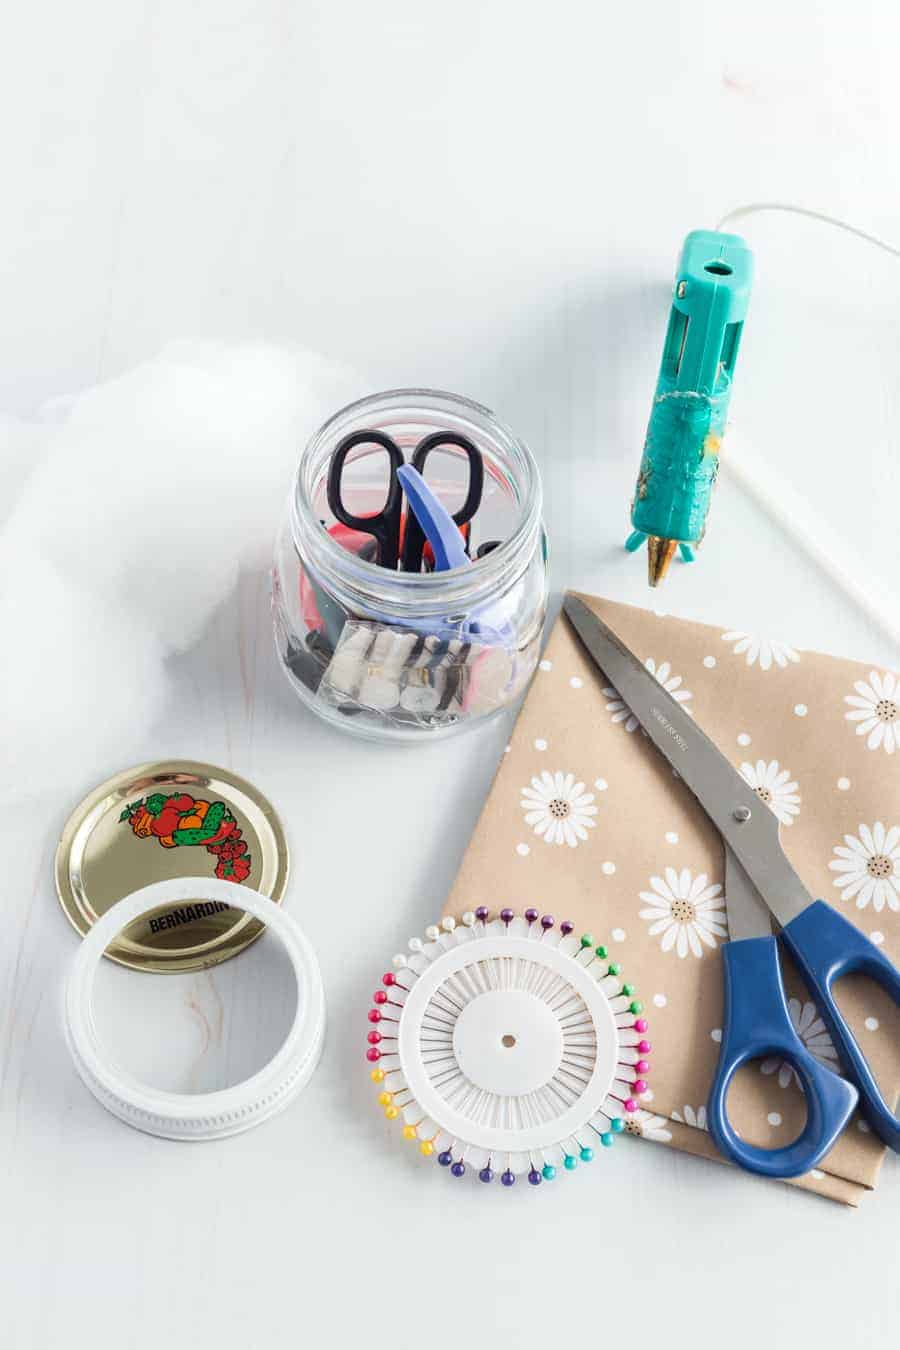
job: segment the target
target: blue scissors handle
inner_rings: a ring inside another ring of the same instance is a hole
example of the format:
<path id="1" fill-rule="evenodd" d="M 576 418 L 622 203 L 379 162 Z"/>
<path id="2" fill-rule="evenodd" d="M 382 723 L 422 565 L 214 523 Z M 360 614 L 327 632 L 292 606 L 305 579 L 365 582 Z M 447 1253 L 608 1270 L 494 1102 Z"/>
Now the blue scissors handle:
<path id="1" fill-rule="evenodd" d="M 375 429 L 362 429 L 349 434 L 342 440 L 333 453 L 330 463 L 327 484 L 327 496 L 330 509 L 335 518 L 348 528 L 372 535 L 377 543 L 377 564 L 395 571 L 399 558 L 399 544 L 402 509 L 402 488 L 396 472 L 405 463 L 402 451 L 390 436 Z M 384 449 L 389 459 L 388 492 L 383 506 L 379 512 L 362 516 L 349 512 L 344 505 L 342 493 L 342 480 L 345 462 L 350 451 L 362 444 L 377 445 Z"/>
<path id="2" fill-rule="evenodd" d="M 856 1107 L 858 1093 L 852 1085 L 816 1060 L 805 1047 L 793 1027 L 784 993 L 776 939 L 771 936 L 732 940 L 723 949 L 725 1006 L 721 1050 L 708 1104 L 709 1129 L 721 1153 L 749 1170 L 768 1177 L 789 1178 L 811 1171 L 830 1150 Z M 807 1121 L 799 1137 L 786 1146 L 767 1150 L 744 1141 L 733 1128 L 727 1115 L 727 1096 L 736 1071 L 748 1061 L 770 1056 L 785 1060 L 795 1069 L 806 1097 Z"/>
<path id="3" fill-rule="evenodd" d="M 781 935 L 811 992 L 849 1074 L 859 1087 L 861 1110 L 881 1140 L 895 1151 L 900 1150 L 900 1122 L 881 1092 L 869 1065 L 833 996 L 832 987 L 837 980 L 848 974 L 862 974 L 875 981 L 900 1005 L 900 971 L 858 929 L 824 901 L 816 900 L 783 928 Z"/>

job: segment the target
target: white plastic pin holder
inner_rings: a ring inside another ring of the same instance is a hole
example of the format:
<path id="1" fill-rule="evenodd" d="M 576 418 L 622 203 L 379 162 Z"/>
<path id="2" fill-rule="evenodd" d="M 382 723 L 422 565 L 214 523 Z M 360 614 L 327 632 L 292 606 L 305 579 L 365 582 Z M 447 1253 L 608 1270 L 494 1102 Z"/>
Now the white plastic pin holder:
<path id="1" fill-rule="evenodd" d="M 311 1077 L 322 1051 L 325 1019 L 324 992 L 316 955 L 294 919 L 274 902 L 246 886 L 214 878 L 188 877 L 155 883 L 132 893 L 113 906 L 95 923 L 83 941 L 72 964 L 65 993 L 65 1035 L 77 1072 L 96 1099 L 110 1112 L 134 1128 L 163 1138 L 195 1141 L 219 1139 L 250 1129 L 277 1114 L 292 1102 Z M 248 1079 L 229 1088 L 205 1094 L 185 1094 L 155 1089 L 137 1080 L 106 1054 L 94 1020 L 93 995 L 96 972 L 106 949 L 135 919 L 160 906 L 194 903 L 198 901 L 222 902 L 256 917 L 282 943 L 293 966 L 298 988 L 295 1017 L 285 1041 L 269 1063 Z"/>
<path id="2" fill-rule="evenodd" d="M 574 935 L 573 926 L 529 907 L 521 917 L 504 908 L 493 919 L 485 906 L 463 914 L 459 924 L 449 916 L 409 941 L 409 954 L 396 955 L 369 1009 L 366 1058 L 386 1118 L 401 1123 L 403 1136 L 458 1178 L 472 1170 L 483 1183 L 498 1179 L 508 1188 L 522 1175 L 534 1187 L 594 1159 L 596 1146 L 607 1150 L 638 1108 L 649 1071 L 647 1025 L 633 987 L 622 980 L 619 966 L 590 934 Z"/>

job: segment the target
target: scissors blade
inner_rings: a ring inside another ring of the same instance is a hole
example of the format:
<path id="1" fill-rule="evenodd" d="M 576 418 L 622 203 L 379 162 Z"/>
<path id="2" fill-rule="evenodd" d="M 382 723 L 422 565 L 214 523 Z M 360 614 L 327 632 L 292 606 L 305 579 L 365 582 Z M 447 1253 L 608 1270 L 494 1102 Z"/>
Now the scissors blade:
<path id="1" fill-rule="evenodd" d="M 618 637 L 580 598 L 570 594 L 566 596 L 563 609 L 589 653 L 640 723 L 649 738 L 695 796 L 782 927 L 806 908 L 812 899 L 780 847 L 777 818 L 706 735 Z"/>
<path id="2" fill-rule="evenodd" d="M 726 845 L 724 850 L 725 856 L 725 894 L 729 940 L 738 940 L 771 935 L 771 916 L 768 907 L 730 848 Z"/>

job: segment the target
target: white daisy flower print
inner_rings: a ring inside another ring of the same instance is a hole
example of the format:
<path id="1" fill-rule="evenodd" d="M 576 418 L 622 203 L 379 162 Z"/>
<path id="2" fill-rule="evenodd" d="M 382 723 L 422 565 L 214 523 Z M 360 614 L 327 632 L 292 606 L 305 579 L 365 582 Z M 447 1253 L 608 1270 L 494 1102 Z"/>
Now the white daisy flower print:
<path id="1" fill-rule="evenodd" d="M 746 762 L 740 765 L 742 775 L 757 794 L 771 809 L 781 824 L 791 825 L 795 816 L 799 814 L 802 799 L 798 791 L 798 783 L 792 780 L 789 770 L 781 768 L 777 760 L 767 762 L 761 759 L 754 765 Z"/>
<path id="2" fill-rule="evenodd" d="M 672 1137 L 671 1132 L 666 1128 L 667 1122 L 665 1118 L 651 1113 L 643 1109 L 638 1109 L 627 1118 L 626 1125 L 626 1132 L 639 1137 L 657 1142 L 670 1142 Z"/>
<path id="3" fill-rule="evenodd" d="M 692 698 L 692 693 L 683 687 L 682 677 L 672 673 L 670 662 L 664 661 L 657 667 L 653 658 L 648 658 L 644 663 L 646 669 L 653 675 L 664 689 L 679 703 L 685 703 Z M 609 700 L 605 706 L 615 724 L 625 722 L 625 730 L 630 733 L 637 729 L 639 722 L 625 702 L 613 687 L 604 687 L 601 694 Z"/>
<path id="4" fill-rule="evenodd" d="M 864 909 L 871 903 L 875 911 L 882 911 L 886 904 L 890 910 L 900 911 L 900 827 L 895 825 L 887 830 L 879 820 L 871 827 L 860 823 L 858 836 L 844 835 L 844 845 L 835 846 L 833 858 L 828 868 L 837 873 L 833 884 L 841 889 L 841 898 L 846 901 L 855 898 L 857 908 Z"/>
<path id="5" fill-rule="evenodd" d="M 640 917 L 649 922 L 648 936 L 661 935 L 661 949 L 665 952 L 675 949 L 679 958 L 685 958 L 690 950 L 697 958 L 702 956 L 704 946 L 715 949 L 718 940 L 727 940 L 728 935 L 724 896 L 720 884 L 708 884 L 708 876 L 702 872 L 695 878 L 687 867 L 679 872 L 673 867 L 666 867 L 664 879 L 657 876 L 651 877 L 649 884 L 652 890 L 639 893 L 647 908 L 640 910 Z"/>
<path id="6" fill-rule="evenodd" d="M 596 826 L 594 818 L 598 809 L 594 802 L 594 794 L 585 791 L 585 783 L 576 781 L 574 774 L 558 771 L 552 774 L 545 769 L 539 777 L 532 777 L 531 786 L 522 788 L 521 808 L 526 812 L 525 821 L 546 843 L 565 844 L 572 848 L 588 838 L 588 830 Z"/>
<path id="7" fill-rule="evenodd" d="M 838 1057 L 834 1045 L 814 1003 L 810 1001 L 801 1004 L 799 999 L 792 997 L 788 1001 L 788 1008 L 792 1024 L 799 1037 L 813 1057 L 828 1068 L 836 1069 Z M 780 1087 L 787 1088 L 794 1079 L 800 1087 L 800 1081 L 793 1067 L 788 1061 L 770 1057 L 763 1060 L 760 1067 L 763 1074 L 770 1075 L 777 1072 L 777 1080 Z"/>
<path id="8" fill-rule="evenodd" d="M 773 663 L 784 669 L 790 662 L 798 662 L 801 658 L 796 650 L 784 642 L 737 630 L 730 630 L 721 634 L 722 640 L 732 645 L 735 655 L 745 655 L 747 666 L 752 666 L 758 663 L 762 670 L 769 670 Z"/>
<path id="9" fill-rule="evenodd" d="M 684 1105 L 683 1113 L 672 1111 L 672 1119 L 698 1129 L 708 1131 L 707 1111 L 705 1105 L 700 1106 L 695 1110 L 691 1105 Z"/>
<path id="10" fill-rule="evenodd" d="M 866 745 L 871 750 L 882 748 L 889 754 L 900 748 L 900 679 L 891 672 L 880 673 L 874 670 L 869 673 L 868 682 L 856 681 L 854 687 L 857 694 L 845 696 L 844 701 L 851 708 L 845 715 L 846 720 L 857 723 L 856 734 L 867 736 Z"/>

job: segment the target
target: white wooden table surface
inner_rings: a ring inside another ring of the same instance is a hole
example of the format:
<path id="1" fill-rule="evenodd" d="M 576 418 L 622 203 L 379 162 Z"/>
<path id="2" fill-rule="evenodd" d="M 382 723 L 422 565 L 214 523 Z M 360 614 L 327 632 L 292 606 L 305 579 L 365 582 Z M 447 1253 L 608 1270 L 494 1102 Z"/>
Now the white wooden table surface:
<path id="1" fill-rule="evenodd" d="M 743 202 L 776 197 L 823 208 L 897 240 L 897 15 L 888 3 L 615 5 L 602 0 L 341 3 L 325 0 L 89 0 L 66 6 L 35 0 L 7 16 L 0 52 L 3 206 L 0 216 L 0 408 L 27 417 L 48 400 L 119 373 L 179 335 L 301 343 L 359 364 L 377 387 L 419 383 L 459 390 L 494 406 L 533 446 L 544 473 L 555 592 L 569 584 L 644 603 L 643 564 L 618 549 L 665 325 L 668 283 L 682 235 Z M 324 1061 L 300 1100 L 275 1122 L 226 1143 L 191 1147 L 146 1138 L 107 1116 L 76 1080 L 61 1038 L 58 989 L 75 941 L 53 898 L 54 841 L 72 801 L 53 798 L 49 814 L 14 808 L 0 826 L 7 869 L 0 943 L 0 1344 L 12 1350 L 294 1345 L 547 1346 L 562 1337 L 664 1346 L 875 1346 L 897 1337 L 899 1168 L 889 1157 L 877 1192 L 855 1213 L 778 1185 L 628 1140 L 595 1172 L 541 1191 L 451 1190 L 444 1175 L 406 1153 L 373 1109 L 360 1051 L 364 1009 L 385 958 L 439 911 L 509 731 L 506 723 L 420 753 L 376 749 L 333 734 L 301 710 L 275 666 L 263 577 L 244 575 L 238 600 L 177 665 L 165 726 L 122 747 L 119 761 L 84 764 L 83 789 L 125 764 L 173 753 L 225 764 L 253 778 L 282 811 L 294 854 L 291 905 L 321 956 L 330 1016 Z M 747 222 L 760 273 L 734 398 L 735 440 L 816 494 L 817 508 L 878 566 L 896 565 L 898 265 L 816 225 L 774 216 Z M 671 612 L 783 634 L 796 643 L 896 665 L 898 654 L 729 481 L 722 482 L 702 563 L 673 577 L 663 600 Z M 102 1007 L 122 1052 L 158 1079 L 204 1085 L 256 1067 L 283 1022 L 277 957 L 264 944 L 210 976 L 160 981 L 105 971 Z M 848 447 L 854 502 L 846 509 Z"/>

